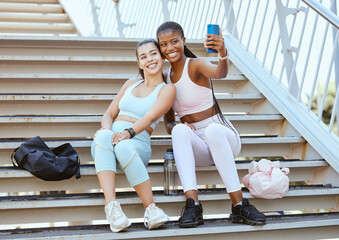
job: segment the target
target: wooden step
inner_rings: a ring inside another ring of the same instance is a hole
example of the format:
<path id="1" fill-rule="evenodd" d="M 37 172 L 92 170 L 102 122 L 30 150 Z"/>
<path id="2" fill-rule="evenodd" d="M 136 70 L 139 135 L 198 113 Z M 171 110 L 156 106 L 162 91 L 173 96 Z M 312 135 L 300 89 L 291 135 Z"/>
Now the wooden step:
<path id="1" fill-rule="evenodd" d="M 104 199 L 102 193 L 89 193 L 85 194 L 69 194 L 47 195 L 0 197 L 0 204 L 1 214 L 0 225 L 8 224 L 54 222 L 63 221 L 82 221 L 101 220 L 105 219 L 103 208 L 104 208 Z M 263 212 L 301 210 L 332 208 L 336 208 L 339 188 L 322 187 L 312 186 L 291 187 L 285 198 L 280 199 L 268 200 L 253 198 L 244 188 L 243 193 L 244 197 L 250 199 L 251 203 Z M 214 215 L 230 213 L 231 202 L 228 194 L 224 190 L 214 189 L 199 191 L 199 200 L 202 204 L 204 208 L 204 215 Z M 153 191 L 154 196 L 154 200 L 158 206 L 164 210 L 169 216 L 176 217 L 180 216 L 181 210 L 186 198 L 183 193 L 173 196 L 165 196 L 162 191 L 158 192 Z M 117 193 L 117 199 L 120 203 L 126 215 L 130 218 L 142 218 L 144 211 L 140 199 L 134 192 L 126 193 Z"/>
<path id="2" fill-rule="evenodd" d="M 140 39 L 100 38 L 102 39 L 87 37 L 61 37 L 57 39 L 47 36 L 10 36 L 2 37 L 0 36 L 1 47 L 7 47 L 3 55 L 8 55 L 13 51 L 19 52 L 15 49 L 22 48 L 18 55 L 30 55 L 32 51 L 36 53 L 32 55 L 54 55 L 57 51 L 56 55 L 85 56 L 83 55 L 105 56 L 110 57 L 115 56 L 123 58 L 128 57 L 136 58 L 135 49 L 139 41 L 144 39 Z M 201 40 L 190 40 L 185 42 L 192 52 L 193 52 L 199 57 L 217 57 L 217 55 L 209 54 L 206 51 Z M 47 47 L 50 51 L 46 53 L 43 49 Z M 238 68 L 236 73 L 241 74 Z"/>
<path id="3" fill-rule="evenodd" d="M 82 114 L 88 114 L 92 115 L 103 114 L 113 99 L 115 95 L 109 94 L 79 94 L 75 95 L 71 94 L 29 94 L 31 95 L 23 94 L 8 94 L 10 95 L 0 94 L 0 115 L 22 115 L 26 114 L 31 115 L 46 115 L 59 114 L 64 115 L 73 114 L 77 115 Z M 266 101 L 262 94 L 257 94 L 215 94 L 223 113 L 237 112 L 247 113 L 252 112 L 253 104 L 259 101 Z M 272 107 L 267 107 L 269 113 L 275 114 L 276 110 Z M 264 110 L 262 113 L 265 114 Z"/>
<path id="4" fill-rule="evenodd" d="M 274 157 L 289 156 L 291 153 L 291 145 L 305 143 L 304 139 L 300 137 L 270 137 L 242 137 L 242 149 L 238 157 Z M 46 140 L 47 145 L 52 148 L 67 142 L 71 143 L 78 153 L 82 163 L 89 163 L 93 161 L 90 155 L 90 148 L 92 143 L 92 139 L 81 139 L 73 140 L 62 139 L 58 140 Z M 2 140 L 0 143 L 0 165 L 11 165 L 10 156 L 14 149 L 20 146 L 23 141 L 15 140 Z M 172 147 L 170 138 L 154 138 L 151 140 L 152 150 L 152 155 L 151 159 L 163 159 L 164 154 L 166 153 L 166 149 Z"/>
<path id="5" fill-rule="evenodd" d="M 233 224 L 229 218 L 206 220 L 204 224 L 196 228 L 179 228 L 177 221 L 168 223 L 160 229 L 151 231 L 146 229 L 142 223 L 134 223 L 127 229 L 119 233 L 112 233 L 109 228 L 109 225 L 96 225 L 45 228 L 17 229 L 0 232 L 0 239 L 19 239 L 24 240 L 37 239 L 49 239 L 53 240 L 78 239 L 90 240 L 97 239 L 152 239 L 199 240 L 214 239 L 218 240 L 225 239 L 249 239 L 258 240 L 267 239 L 267 235 L 271 239 L 295 239 L 296 235 L 300 239 L 305 239 L 309 240 L 316 239 L 320 239 L 324 237 L 334 239 L 339 235 L 339 213 L 319 213 L 317 214 L 282 215 L 270 216 L 267 217 L 267 224 L 263 226 L 252 226 L 240 224 Z"/>
<path id="6" fill-rule="evenodd" d="M 0 2 L 0 12 L 25 12 L 52 13 L 63 13 L 63 11 L 62 7 L 58 4 L 46 4 L 26 3 L 6 2 Z"/>
<path id="7" fill-rule="evenodd" d="M 69 22 L 68 16 L 64 13 L 49 13 L 45 14 L 37 13 L 20 13 L 4 12 L 0 12 L 0 21 L 3 22 L 26 22 L 47 23 L 65 23 Z M 8 56 L 4 56 L 3 58 L 0 58 L 2 60 L 4 60 L 8 58 Z M 26 56 L 22 56 L 24 59 L 28 57 Z"/>
<path id="8" fill-rule="evenodd" d="M 51 116 L 36 116 L 0 116 L 0 131 L 1 133 L 0 138 L 31 138 L 37 135 L 43 138 L 79 138 L 92 137 L 94 132 L 99 129 L 102 115 L 92 115 L 64 116 L 53 115 Z M 284 118 L 280 115 L 228 115 L 227 118 L 232 122 L 239 132 L 241 134 L 262 134 L 269 135 L 271 132 L 272 124 L 282 123 Z M 168 136 L 163 121 L 161 121 L 152 134 L 152 136 Z M 180 121 L 178 117 L 176 121 Z"/>
<path id="9" fill-rule="evenodd" d="M 81 178 L 79 179 L 72 178 L 68 180 L 64 181 L 49 182 L 43 181 L 33 176 L 27 171 L 10 167 L 0 167 L 0 192 L 27 192 L 68 190 L 87 191 L 91 189 L 100 189 L 95 170 L 94 165 L 81 165 Z M 288 175 L 290 182 L 305 181 L 309 181 L 313 179 L 313 171 L 322 167 L 328 166 L 325 160 L 310 160 L 306 161 L 298 160 L 280 160 L 281 167 L 286 167 L 290 168 L 290 174 Z M 210 185 L 223 184 L 218 172 L 214 166 L 208 167 L 196 167 L 197 183 L 199 185 Z M 150 163 L 147 168 L 151 180 L 152 186 L 157 189 L 163 187 L 163 165 L 159 163 Z M 240 182 L 242 182 L 242 178 L 248 173 L 249 165 L 249 161 L 236 161 L 236 165 L 238 172 Z M 122 170 L 118 170 L 116 177 L 116 188 L 131 188 Z M 176 182 L 179 187 L 180 185 L 180 181 L 178 176 L 176 176 Z"/>
<path id="10" fill-rule="evenodd" d="M 44 4 L 58 4 L 58 0 L 0 0 L 0 2 L 15 3 L 27 3 Z"/>
<path id="11" fill-rule="evenodd" d="M 3 22 L 5 23 L 0 22 L 0 32 L 3 33 L 25 33 L 58 34 L 74 34 L 76 33 L 76 29 L 74 28 L 73 24 L 69 23 L 37 23 L 7 22 Z"/>
<path id="12" fill-rule="evenodd" d="M 17 74 L 0 74 L 0 83 L 1 85 L 0 94 L 16 94 L 20 93 L 35 94 L 41 93 L 42 94 L 70 94 L 85 93 L 90 94 L 113 93 L 117 93 L 125 82 L 127 80 L 131 78 L 136 78 L 138 77 L 137 73 L 131 74 L 50 74 Z M 239 85 L 250 85 L 249 81 L 242 75 L 229 75 L 225 78 L 221 79 L 212 79 L 215 93 L 229 92 L 230 93 L 246 93 L 239 88 Z M 135 67 L 131 67 L 131 69 L 135 69 Z"/>

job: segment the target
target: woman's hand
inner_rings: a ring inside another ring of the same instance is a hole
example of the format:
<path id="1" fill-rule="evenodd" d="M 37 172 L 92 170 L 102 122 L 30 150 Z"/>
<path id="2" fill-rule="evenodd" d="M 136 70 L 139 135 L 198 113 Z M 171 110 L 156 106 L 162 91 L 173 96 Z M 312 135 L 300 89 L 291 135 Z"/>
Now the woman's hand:
<path id="1" fill-rule="evenodd" d="M 221 28 L 220 30 L 220 36 L 213 34 L 206 34 L 207 38 L 204 42 L 204 45 L 206 49 L 208 48 L 213 49 L 217 51 L 218 51 L 220 57 L 224 57 L 228 54 L 227 53 L 224 43 L 224 37 L 223 39 Z"/>
<path id="2" fill-rule="evenodd" d="M 194 126 L 186 122 L 184 122 L 185 125 L 191 128 L 192 131 L 195 131 L 196 129 Z"/>
<path id="3" fill-rule="evenodd" d="M 131 137 L 130 133 L 126 130 L 122 132 L 117 132 L 113 134 L 111 139 L 112 145 L 116 145 L 119 142 L 123 140 L 128 139 Z"/>

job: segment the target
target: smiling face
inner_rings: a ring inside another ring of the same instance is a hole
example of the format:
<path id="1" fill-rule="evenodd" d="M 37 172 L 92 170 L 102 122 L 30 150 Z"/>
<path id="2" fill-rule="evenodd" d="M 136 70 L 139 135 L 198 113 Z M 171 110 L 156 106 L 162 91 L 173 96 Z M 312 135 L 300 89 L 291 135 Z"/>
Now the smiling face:
<path id="1" fill-rule="evenodd" d="M 145 75 L 146 74 L 153 75 L 158 73 L 161 72 L 162 68 L 163 59 L 162 58 L 160 52 L 158 48 L 154 43 L 150 42 L 142 45 L 138 47 L 137 51 L 137 55 L 139 68 L 143 70 Z"/>
<path id="2" fill-rule="evenodd" d="M 160 47 L 161 52 L 166 59 L 171 62 L 171 63 L 176 62 L 181 59 L 184 55 L 185 38 L 177 31 L 173 31 L 169 30 L 170 31 L 164 31 L 159 33 L 158 35 L 158 39 Z"/>

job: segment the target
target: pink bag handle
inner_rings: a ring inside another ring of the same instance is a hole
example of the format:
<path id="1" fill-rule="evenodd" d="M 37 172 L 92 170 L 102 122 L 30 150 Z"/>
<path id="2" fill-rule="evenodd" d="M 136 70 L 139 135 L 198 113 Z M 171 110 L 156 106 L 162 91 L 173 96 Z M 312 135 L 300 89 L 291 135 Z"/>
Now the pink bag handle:
<path id="1" fill-rule="evenodd" d="M 288 175 L 290 172 L 289 168 L 283 168 L 280 170 L 286 174 L 284 175 Z"/>

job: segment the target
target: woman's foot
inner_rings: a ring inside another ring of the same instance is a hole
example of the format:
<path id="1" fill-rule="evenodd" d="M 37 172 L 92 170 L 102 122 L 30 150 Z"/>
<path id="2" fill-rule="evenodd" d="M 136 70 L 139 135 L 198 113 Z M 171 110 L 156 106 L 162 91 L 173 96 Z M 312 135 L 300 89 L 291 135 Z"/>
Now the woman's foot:
<path id="1" fill-rule="evenodd" d="M 195 227 L 204 223 L 203 218 L 203 214 L 202 216 L 203 211 L 202 206 L 201 204 L 197 205 L 196 205 L 194 200 L 192 198 L 189 198 L 186 200 L 186 204 L 183 210 L 182 216 L 179 219 L 179 226 L 183 228 L 188 228 Z"/>
<path id="2" fill-rule="evenodd" d="M 242 205 L 236 205 L 235 208 L 232 204 L 232 222 L 235 223 L 242 223 L 250 225 L 265 225 L 266 223 L 266 218 L 264 214 L 259 211 L 252 205 L 249 202 L 245 197 L 242 201 Z"/>
<path id="3" fill-rule="evenodd" d="M 165 223 L 169 221 L 169 219 L 168 215 L 165 214 L 163 210 L 159 208 L 153 203 L 146 208 L 144 216 L 144 225 L 151 230 L 159 227 Z"/>
<path id="4" fill-rule="evenodd" d="M 105 208 L 106 218 L 110 224 L 111 231 L 114 232 L 118 232 L 130 226 L 132 224 L 131 223 L 125 214 L 124 214 L 118 201 L 112 201 L 106 205 Z"/>

